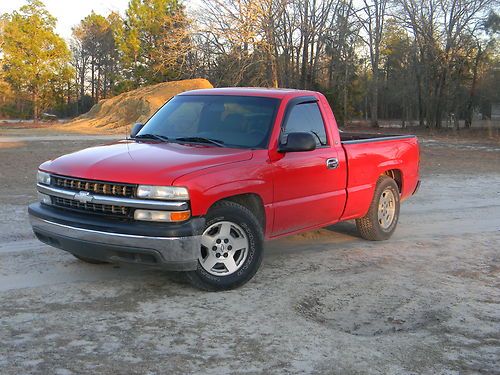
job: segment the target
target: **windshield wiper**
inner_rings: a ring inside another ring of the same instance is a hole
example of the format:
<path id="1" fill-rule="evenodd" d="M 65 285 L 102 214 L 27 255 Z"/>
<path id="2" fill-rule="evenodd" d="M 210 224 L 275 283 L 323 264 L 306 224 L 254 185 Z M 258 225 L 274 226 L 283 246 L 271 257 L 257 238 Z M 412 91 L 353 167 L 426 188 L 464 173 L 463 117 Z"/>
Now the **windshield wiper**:
<path id="1" fill-rule="evenodd" d="M 136 135 L 135 139 L 153 139 L 158 140 L 162 142 L 167 142 L 169 141 L 168 137 L 160 135 L 155 134 L 151 134 L 147 133 L 149 134 L 144 134 Z"/>
<path id="2" fill-rule="evenodd" d="M 174 139 L 177 141 L 186 142 L 207 143 L 215 145 L 219 147 L 224 147 L 224 142 L 222 141 L 208 138 L 196 136 L 191 136 L 193 137 L 181 137 Z"/>

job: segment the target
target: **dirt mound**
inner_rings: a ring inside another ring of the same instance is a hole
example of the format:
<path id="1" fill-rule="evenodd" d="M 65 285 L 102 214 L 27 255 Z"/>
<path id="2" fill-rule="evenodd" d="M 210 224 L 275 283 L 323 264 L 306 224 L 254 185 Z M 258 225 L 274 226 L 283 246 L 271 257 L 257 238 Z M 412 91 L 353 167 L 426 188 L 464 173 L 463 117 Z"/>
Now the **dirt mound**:
<path id="1" fill-rule="evenodd" d="M 137 122 L 143 122 L 149 118 L 158 108 L 174 95 L 189 90 L 211 88 L 213 87 L 207 79 L 192 79 L 188 80 L 167 82 L 140 88 L 124 93 L 109 99 L 102 100 L 92 107 L 90 111 L 78 117 L 72 121 L 60 127 L 65 130 L 69 130 L 92 133 L 109 132 L 116 133 L 127 132 L 127 128 L 131 125 Z"/>

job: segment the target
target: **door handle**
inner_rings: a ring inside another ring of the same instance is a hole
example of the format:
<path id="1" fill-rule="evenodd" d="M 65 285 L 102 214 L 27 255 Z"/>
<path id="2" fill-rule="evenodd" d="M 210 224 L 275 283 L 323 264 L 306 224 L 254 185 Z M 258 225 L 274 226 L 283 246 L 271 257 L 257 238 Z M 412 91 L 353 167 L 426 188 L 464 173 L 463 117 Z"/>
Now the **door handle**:
<path id="1" fill-rule="evenodd" d="M 336 158 L 330 158 L 326 160 L 326 167 L 329 169 L 336 169 L 338 167 L 339 163 L 338 159 Z"/>

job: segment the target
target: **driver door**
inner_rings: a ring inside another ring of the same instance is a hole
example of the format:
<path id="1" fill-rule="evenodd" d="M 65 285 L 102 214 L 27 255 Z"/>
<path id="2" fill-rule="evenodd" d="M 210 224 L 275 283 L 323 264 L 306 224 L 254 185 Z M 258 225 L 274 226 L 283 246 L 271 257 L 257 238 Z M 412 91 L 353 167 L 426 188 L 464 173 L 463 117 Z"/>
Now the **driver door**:
<path id="1" fill-rule="evenodd" d="M 316 138 L 316 150 L 301 152 L 288 152 L 279 160 L 274 163 L 274 214 L 273 237 L 304 229 L 329 224 L 339 218 L 343 209 L 343 191 L 342 182 L 337 177 L 336 168 L 338 164 L 337 150 L 332 147 L 328 138 L 322 113 L 316 99 L 308 97 L 308 99 L 289 104 L 283 125 L 280 138 L 283 142 L 289 132 L 310 132 Z"/>

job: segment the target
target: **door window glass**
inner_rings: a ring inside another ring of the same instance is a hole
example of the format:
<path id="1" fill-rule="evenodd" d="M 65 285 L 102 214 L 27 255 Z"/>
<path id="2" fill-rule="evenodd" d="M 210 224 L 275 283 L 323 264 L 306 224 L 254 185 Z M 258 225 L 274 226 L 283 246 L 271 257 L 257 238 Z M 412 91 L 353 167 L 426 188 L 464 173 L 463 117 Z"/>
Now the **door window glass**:
<path id="1" fill-rule="evenodd" d="M 286 137 L 289 133 L 296 132 L 310 132 L 314 137 L 316 141 L 317 147 L 328 145 L 324 123 L 318 106 L 316 102 L 313 103 L 306 103 L 295 105 L 290 112 L 282 134 L 282 139 L 286 141 Z"/>

